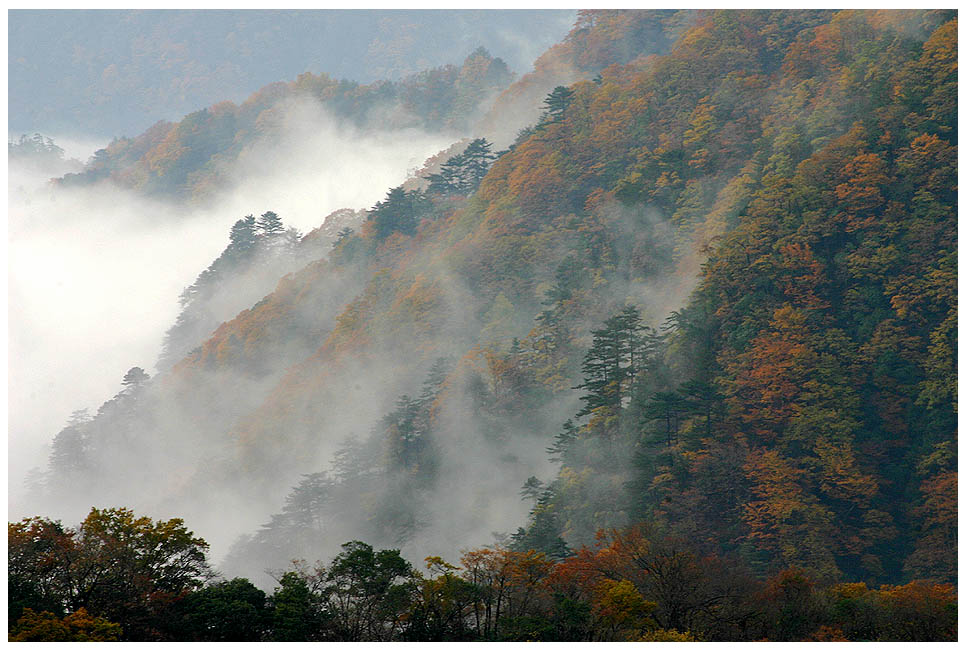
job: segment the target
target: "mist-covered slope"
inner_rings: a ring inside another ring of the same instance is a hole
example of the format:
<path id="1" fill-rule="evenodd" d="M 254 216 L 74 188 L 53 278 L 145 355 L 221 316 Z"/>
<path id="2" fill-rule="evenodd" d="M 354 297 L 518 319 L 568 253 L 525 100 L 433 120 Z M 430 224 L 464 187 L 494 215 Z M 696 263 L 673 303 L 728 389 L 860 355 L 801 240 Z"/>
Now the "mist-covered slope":
<path id="1" fill-rule="evenodd" d="M 295 558 L 324 559 L 350 538 L 401 548 L 409 555 L 445 554 L 493 541 L 560 557 L 593 540 L 596 530 L 651 519 L 706 552 L 732 554 L 759 572 L 799 565 L 825 578 L 859 581 L 954 577 L 955 477 L 956 21 L 951 12 L 714 11 L 683 14 L 585 13 L 563 45 L 593 76 L 539 94 L 536 120 L 497 155 L 483 140 L 438 168 L 426 190 L 391 188 L 356 229 L 335 234 L 327 255 L 282 278 L 267 296 L 218 327 L 172 368 L 151 381 L 136 378 L 95 418 L 57 436 L 79 448 L 52 460 L 53 478 L 73 476 L 76 496 L 157 505 L 183 516 L 223 547 L 244 531 L 224 563 L 225 572 L 252 577 Z M 525 77 L 494 105 L 488 124 L 517 120 L 513 106 L 531 93 Z M 262 225 L 251 232 L 263 248 L 274 236 Z M 244 242 L 243 224 L 231 242 Z"/>
<path id="2" fill-rule="evenodd" d="M 580 12 L 573 27 L 563 40 L 546 51 L 534 62 L 533 68 L 497 97 L 492 109 L 481 122 L 480 131 L 501 145 L 513 141 L 518 131 L 538 121 L 541 101 L 558 85 L 568 86 L 576 81 L 591 79 L 609 66 L 626 64 L 634 60 L 640 65 L 648 56 L 666 54 L 681 31 L 692 22 L 696 14 L 687 10 L 585 10 Z"/>
<path id="3" fill-rule="evenodd" d="M 115 138 L 106 148 L 98 150 L 80 173 L 66 175 L 58 182 L 65 187 L 90 185 L 106 179 L 145 194 L 183 198 L 207 199 L 230 183 L 229 172 L 241 163 L 256 164 L 258 152 L 284 136 L 292 107 L 306 104 L 362 129 L 401 130 L 406 128 L 428 130 L 455 138 L 469 130 L 495 95 L 512 81 L 513 75 L 504 62 L 481 47 L 467 56 L 460 67 L 448 65 L 413 74 L 398 82 L 380 81 L 365 85 L 320 74 L 302 73 L 292 82 L 276 82 L 259 89 L 238 106 L 228 100 L 189 114 L 177 123 L 161 121 L 134 138 Z"/>

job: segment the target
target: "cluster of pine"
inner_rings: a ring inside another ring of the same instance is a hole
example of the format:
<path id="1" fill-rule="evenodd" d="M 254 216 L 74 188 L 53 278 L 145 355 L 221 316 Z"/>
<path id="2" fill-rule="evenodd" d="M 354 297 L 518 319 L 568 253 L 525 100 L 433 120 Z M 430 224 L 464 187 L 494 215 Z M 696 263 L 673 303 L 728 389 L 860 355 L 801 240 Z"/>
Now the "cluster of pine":
<path id="1" fill-rule="evenodd" d="M 93 510 L 76 530 L 40 517 L 9 525 L 9 629 L 11 641 L 557 641 L 842 640 L 952 641 L 957 639 L 955 588 L 949 585 L 919 582 L 870 590 L 862 582 L 819 587 L 803 570 L 789 569 L 760 582 L 726 559 L 698 555 L 684 543 L 646 525 L 601 534 L 596 545 L 558 562 L 537 551 L 516 552 L 499 547 L 465 551 L 458 567 L 432 555 L 421 572 L 395 550 L 378 550 L 360 541 L 348 542 L 327 566 L 297 563 L 278 575 L 278 584 L 270 596 L 243 578 L 225 580 L 214 577 L 205 559 L 207 544 L 188 530 L 180 519 L 155 522 L 124 509 Z"/>

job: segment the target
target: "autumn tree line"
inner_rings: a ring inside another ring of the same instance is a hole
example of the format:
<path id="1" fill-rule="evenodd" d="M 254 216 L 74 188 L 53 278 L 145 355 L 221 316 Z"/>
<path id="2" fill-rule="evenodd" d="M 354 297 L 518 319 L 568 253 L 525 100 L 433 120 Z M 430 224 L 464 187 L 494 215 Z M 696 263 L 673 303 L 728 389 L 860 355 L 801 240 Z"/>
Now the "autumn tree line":
<path id="1" fill-rule="evenodd" d="M 360 541 L 347 542 L 330 562 L 313 566 L 298 561 L 276 574 L 277 585 L 269 595 L 244 578 L 223 579 L 214 572 L 206 560 L 208 544 L 188 530 L 182 520 L 155 521 L 122 508 L 93 510 L 76 529 L 42 517 L 8 524 L 9 637 L 11 641 L 525 641 L 884 640 L 910 641 L 957 640 L 956 591 L 952 585 L 923 582 L 869 588 L 863 583 L 821 584 L 802 569 L 787 569 L 760 581 L 733 559 L 701 555 L 685 542 L 645 523 L 617 531 L 600 531 L 596 543 L 558 561 L 541 552 L 486 547 L 464 551 L 457 565 L 432 556 L 415 566 L 396 550 L 378 550 Z"/>

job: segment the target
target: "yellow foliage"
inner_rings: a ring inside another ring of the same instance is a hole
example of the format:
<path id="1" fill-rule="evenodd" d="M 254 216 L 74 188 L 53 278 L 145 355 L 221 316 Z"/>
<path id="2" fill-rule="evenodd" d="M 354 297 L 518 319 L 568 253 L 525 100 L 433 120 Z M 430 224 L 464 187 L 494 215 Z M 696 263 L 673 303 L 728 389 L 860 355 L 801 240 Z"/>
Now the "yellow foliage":
<path id="1" fill-rule="evenodd" d="M 103 618 L 90 616 L 86 610 L 82 607 L 75 612 L 62 619 L 58 618 L 53 614 L 45 611 L 38 614 L 28 607 L 10 632 L 9 640 L 17 642 L 27 641 L 42 642 L 73 641 L 83 642 L 104 641 L 119 641 L 122 634 L 122 627 Z"/>

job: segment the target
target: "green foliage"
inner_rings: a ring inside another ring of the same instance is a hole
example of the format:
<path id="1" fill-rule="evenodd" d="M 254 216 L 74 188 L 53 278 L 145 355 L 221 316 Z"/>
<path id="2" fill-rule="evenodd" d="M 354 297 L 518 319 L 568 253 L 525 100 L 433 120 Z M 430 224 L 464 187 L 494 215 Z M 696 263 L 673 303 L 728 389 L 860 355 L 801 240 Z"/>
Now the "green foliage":
<path id="1" fill-rule="evenodd" d="M 428 557 L 425 559 L 428 576 L 418 576 L 416 580 L 417 591 L 413 596 L 413 601 L 406 619 L 402 639 L 413 641 L 463 641 L 474 640 L 473 632 L 468 625 L 469 609 L 476 594 L 475 587 L 455 572 L 459 569 L 438 557 Z"/>
<path id="2" fill-rule="evenodd" d="M 400 626 L 399 615 L 406 609 L 411 598 L 413 572 L 411 565 L 400 556 L 397 550 L 375 550 L 364 542 L 354 541 L 342 545 L 343 551 L 332 562 L 325 577 L 326 583 L 323 593 L 327 612 L 331 615 L 333 622 L 333 632 L 336 640 L 352 641 L 371 640 L 389 640 Z"/>
<path id="3" fill-rule="evenodd" d="M 210 572 L 206 560 L 207 543 L 187 530 L 180 519 L 154 522 L 147 517 L 136 517 L 130 510 L 118 508 L 104 510 L 94 509 L 76 530 L 62 528 L 59 523 L 40 518 L 28 519 L 9 525 L 8 544 L 9 580 L 12 592 L 10 619 L 15 622 L 19 617 L 16 609 L 50 610 L 55 615 L 73 613 L 82 608 L 122 626 L 126 640 L 141 638 L 161 626 L 167 603 L 185 591 L 199 587 Z"/>
<path id="4" fill-rule="evenodd" d="M 111 605 L 80 607 L 64 616 L 26 606 L 10 626 L 10 641 L 176 640 L 181 641 L 483 641 L 506 640 L 580 641 L 808 640 L 947 641 L 957 638 L 955 586 L 922 581 L 870 590 L 864 583 L 819 585 L 802 569 L 786 569 L 761 582 L 753 579 L 737 559 L 703 554 L 658 526 L 645 522 L 623 529 L 598 533 L 597 544 L 557 558 L 524 547 L 514 550 L 482 548 L 465 551 L 458 567 L 434 556 L 426 557 L 426 573 L 419 573 L 395 550 L 377 550 L 362 541 L 347 542 L 326 568 L 320 565 L 310 572 L 298 561 L 282 574 L 270 598 L 244 578 L 187 586 L 157 614 L 152 627 L 127 629 L 105 617 Z M 32 533 L 38 543 L 71 534 L 40 517 L 10 525 L 10 567 L 23 576 L 24 533 Z M 126 562 L 126 552 L 114 548 L 104 551 L 105 569 Z M 115 511 L 95 518 L 111 522 L 111 530 L 122 529 L 125 514 Z M 34 580 L 45 570 L 33 568 Z M 57 557 L 46 556 L 45 565 Z"/>
<path id="5" fill-rule="evenodd" d="M 495 457 L 509 451 L 517 432 L 538 438 L 560 468 L 557 477 L 525 487 L 533 508 L 507 550 L 476 551 L 463 560 L 463 574 L 437 564 L 443 583 L 421 582 L 393 556 L 353 542 L 326 572 L 286 579 L 297 614 L 320 608 L 312 632 L 279 636 L 407 637 L 668 639 L 949 638 L 957 567 L 956 379 L 957 279 L 956 20 L 942 12 L 710 11 L 650 29 L 678 37 L 669 55 L 637 60 L 642 49 L 609 52 L 646 35 L 636 12 L 586 12 L 565 47 L 599 77 L 557 89 L 547 100 L 547 117 L 468 185 L 467 158 L 450 159 L 428 196 L 394 187 L 372 210 L 361 234 L 341 235 L 332 254 L 333 267 L 351 273 L 364 288 L 337 318 L 335 332 L 305 364 L 295 367 L 238 437 L 248 460 L 272 453 L 279 432 L 303 432 L 310 447 L 327 434 L 326 411 L 362 362 L 404 350 L 421 364 L 444 350 L 462 355 L 451 374 L 438 370 L 419 395 L 410 385 L 370 435 L 339 450 L 333 476 L 308 475 L 266 529 L 265 545 L 346 520 L 371 539 L 400 545 L 424 524 L 426 499 L 446 469 L 439 414 L 455 415 Z M 10 584 L 19 606 L 50 597 L 45 583 Z M 917 578 L 931 581 L 843 596 L 846 585 L 907 582 Z M 255 312 L 277 331 L 291 324 L 289 315 L 267 312 L 280 291 Z M 658 331 L 655 316 L 693 287 L 697 288 Z M 244 252 L 248 226 L 240 225 L 236 250 Z M 569 412 L 573 417 L 550 444 L 553 429 Z M 59 456 L 83 439 L 65 435 Z M 473 193 L 464 203 L 444 199 L 456 191 Z M 632 531 L 624 528 L 644 516 L 654 523 Z M 606 527 L 598 550 L 583 549 Z M 277 629 L 296 628 L 296 614 Z"/>
<path id="6" fill-rule="evenodd" d="M 293 570 L 284 574 L 270 599 L 272 639 L 276 641 L 306 641 L 319 640 L 321 626 L 325 617 L 319 596 L 313 591 L 305 577 Z"/>
<path id="7" fill-rule="evenodd" d="M 36 133 L 30 137 L 25 134 L 21 135 L 17 141 L 8 141 L 8 157 L 10 161 L 24 160 L 32 163 L 36 162 L 46 164 L 63 162 L 65 151 L 50 138 Z"/>
<path id="8" fill-rule="evenodd" d="M 272 211 L 268 211 L 260 216 L 256 223 L 257 234 L 266 240 L 271 240 L 281 235 L 285 229 L 281 219 L 277 214 Z"/>
<path id="9" fill-rule="evenodd" d="M 163 370 L 169 369 L 206 338 L 221 321 L 211 308 L 226 301 L 226 296 L 239 291 L 239 287 L 256 287 L 265 283 L 262 277 L 268 277 L 273 285 L 265 287 L 266 291 L 275 284 L 271 271 L 281 272 L 298 263 L 300 234 L 294 229 L 285 227 L 281 218 L 274 212 L 268 211 L 258 218 L 248 215 L 234 223 L 230 229 L 228 245 L 210 265 L 200 273 L 194 283 L 184 289 L 179 297 L 180 311 L 173 326 L 165 333 L 158 365 Z"/>
<path id="10" fill-rule="evenodd" d="M 593 343 L 583 360 L 582 369 L 585 381 L 575 389 L 585 389 L 588 393 L 580 398 L 585 406 L 576 414 L 577 418 L 600 413 L 604 410 L 618 411 L 626 406 L 638 376 L 654 365 L 652 360 L 659 339 L 653 330 L 642 325 L 639 310 L 630 305 L 604 322 L 603 328 L 593 331 Z"/>
<path id="11" fill-rule="evenodd" d="M 444 196 L 461 195 L 468 195 L 475 192 L 484 177 L 497 156 L 491 152 L 492 144 L 484 139 L 480 138 L 472 140 L 463 152 L 450 158 L 442 164 L 440 172 L 436 174 L 430 174 L 427 178 L 430 183 L 428 193 Z"/>
<path id="12" fill-rule="evenodd" d="M 743 554 L 758 570 L 800 564 L 826 580 L 930 577 L 943 582 L 954 578 L 951 487 L 957 478 L 951 471 L 914 471 L 935 445 L 954 441 L 954 356 L 949 344 L 957 314 L 949 256 L 956 252 L 953 183 L 954 120 L 948 123 L 954 22 L 939 14 L 914 13 L 928 39 L 920 45 L 886 12 L 710 12 L 682 34 L 671 55 L 656 59 L 648 70 L 605 70 L 593 85 L 572 85 L 539 137 L 520 141 L 491 172 L 479 191 L 493 202 L 513 202 L 531 218 L 571 210 L 608 219 L 600 206 L 613 197 L 627 206 L 657 207 L 676 224 L 675 242 L 708 254 L 695 295 L 668 323 L 666 347 L 649 330 L 644 337 L 655 345 L 642 368 L 629 363 L 642 337 L 628 315 L 594 331 L 581 368 L 584 425 L 567 431 L 547 452 L 564 462 L 549 506 L 570 542 L 618 517 L 620 500 L 601 487 L 616 481 L 630 487 L 629 511 L 656 518 L 684 536 L 733 550 L 749 539 Z M 606 233 L 597 269 L 640 269 L 636 251 Z M 595 462 L 591 436 L 616 459 L 633 458 L 632 471 Z M 550 298 L 561 306 L 586 299 L 558 283 Z M 548 310 L 539 322 L 559 329 L 559 317 Z"/>
<path id="13" fill-rule="evenodd" d="M 384 199 L 376 203 L 369 213 L 368 219 L 372 226 L 372 232 L 376 242 L 381 242 L 393 233 L 398 232 L 407 235 L 414 235 L 420 219 L 427 207 L 427 202 L 423 193 L 417 190 L 406 191 L 400 186 L 390 190 Z"/>
<path id="14" fill-rule="evenodd" d="M 137 137 L 116 139 L 107 147 L 99 151 L 82 172 L 65 176 L 59 183 L 66 185 L 85 185 L 107 177 L 122 185 L 149 193 L 185 197 L 209 195 L 219 184 L 224 165 L 233 162 L 256 140 L 272 138 L 285 103 L 295 99 L 314 101 L 340 118 L 364 126 L 382 126 L 388 106 L 400 106 L 412 126 L 433 130 L 465 131 L 479 117 L 480 105 L 507 86 L 514 78 L 504 61 L 479 48 L 468 56 L 461 66 L 446 65 L 411 75 L 399 81 L 378 81 L 365 85 L 345 80 L 336 80 L 324 74 L 303 73 L 292 82 L 277 82 L 260 89 L 239 105 L 225 102 L 188 114 L 178 123 L 160 122 Z M 18 153 L 26 147 L 42 147 L 55 154 L 52 143 L 35 139 L 12 144 Z"/>
<path id="15" fill-rule="evenodd" d="M 267 608 L 265 593 L 243 578 L 236 578 L 229 581 L 223 581 L 207 585 L 190 593 L 176 605 L 176 609 L 180 616 L 180 625 L 176 633 L 178 639 L 184 641 L 259 641 L 269 625 L 269 612 Z M 288 640 L 306 640 L 296 638 Z"/>
<path id="16" fill-rule="evenodd" d="M 540 120 L 541 124 L 558 122 L 562 120 L 564 113 L 569 106 L 573 99 L 574 91 L 564 86 L 557 86 L 546 98 L 543 103 L 545 110 Z"/>

